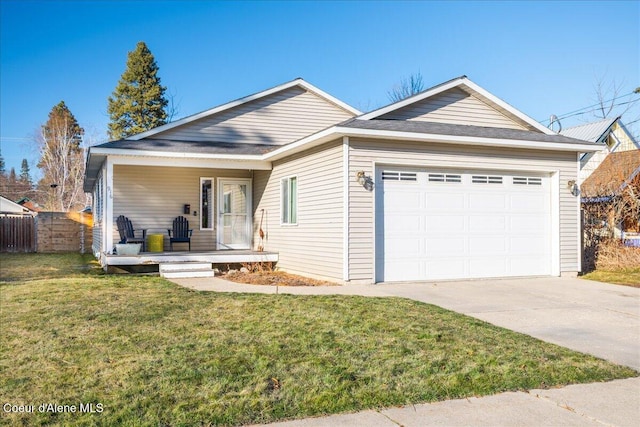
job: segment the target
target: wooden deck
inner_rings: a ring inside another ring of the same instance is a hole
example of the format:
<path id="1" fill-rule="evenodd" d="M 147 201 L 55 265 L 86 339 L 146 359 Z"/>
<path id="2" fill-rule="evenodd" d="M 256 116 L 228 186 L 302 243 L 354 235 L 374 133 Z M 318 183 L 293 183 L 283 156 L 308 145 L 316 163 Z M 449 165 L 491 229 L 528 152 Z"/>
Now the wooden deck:
<path id="1" fill-rule="evenodd" d="M 150 252 L 144 252 L 137 255 L 105 255 L 104 259 L 106 266 L 116 266 L 149 265 L 156 264 L 182 262 L 205 262 L 215 264 L 261 262 L 278 262 L 278 253 L 274 252 L 243 250 L 219 250 L 217 251 L 185 251 L 163 252 L 154 253 Z"/>

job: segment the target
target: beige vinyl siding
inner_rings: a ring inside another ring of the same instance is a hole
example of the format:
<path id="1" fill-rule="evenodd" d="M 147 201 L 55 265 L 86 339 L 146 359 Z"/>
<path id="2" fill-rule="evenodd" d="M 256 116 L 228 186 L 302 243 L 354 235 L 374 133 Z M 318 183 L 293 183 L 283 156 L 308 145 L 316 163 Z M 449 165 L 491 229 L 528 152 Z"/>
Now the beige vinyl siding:
<path id="1" fill-rule="evenodd" d="M 92 231 L 92 250 L 93 254 L 99 256 L 102 252 L 102 224 L 98 225 L 94 224 Z"/>
<path id="2" fill-rule="evenodd" d="M 434 144 L 351 139 L 349 156 L 350 160 L 349 176 L 354 176 L 361 169 L 369 176 L 374 176 L 374 164 L 390 164 L 414 166 L 437 166 L 441 168 L 464 168 L 469 169 L 486 168 L 496 170 L 510 170 L 543 169 L 559 171 L 560 191 L 560 272 L 579 272 L 578 207 L 578 198 L 570 194 L 567 188 L 567 181 L 576 179 L 577 169 L 575 152 L 551 152 L 509 149 L 488 148 Z M 349 217 L 349 263 L 350 279 L 356 281 L 372 281 L 374 276 L 374 211 L 374 192 L 368 192 L 353 180 L 349 180 L 350 190 Z"/>
<path id="3" fill-rule="evenodd" d="M 426 121 L 443 123 L 505 128 L 516 129 L 526 129 L 526 127 L 504 115 L 479 99 L 457 88 L 453 88 L 440 94 L 412 104 L 398 110 L 382 115 L 377 119 Z"/>
<path id="4" fill-rule="evenodd" d="M 172 228 L 173 219 L 178 216 L 184 216 L 188 219 L 190 229 L 194 229 L 191 244 L 191 250 L 216 250 L 216 230 L 200 230 L 200 177 L 213 178 L 214 190 L 214 225 L 217 221 L 217 178 L 248 178 L 252 175 L 250 171 L 243 170 L 171 167 L 132 166 L 114 165 L 113 200 L 113 230 L 114 242 L 120 241 L 115 221 L 119 215 L 126 215 L 132 222 L 135 229 L 148 229 L 150 234 L 165 234 L 164 249 L 169 250 L 168 229 Z M 183 215 L 184 204 L 191 204 L 191 215 Z M 173 250 L 187 250 L 187 244 L 175 244 Z M 193 216 L 193 211 L 197 211 L 197 216 Z"/>
<path id="5" fill-rule="evenodd" d="M 612 132 L 619 142 L 620 140 L 620 144 L 615 150 L 616 152 L 623 151 L 633 150 L 639 148 L 634 142 L 626 131 L 620 126 L 619 122 L 615 122 L 612 128 Z"/>
<path id="6" fill-rule="evenodd" d="M 264 244 L 265 250 L 279 252 L 278 267 L 295 273 L 328 278 L 338 281 L 342 280 L 343 229 L 342 154 L 341 141 L 336 141 L 273 163 L 273 171 L 254 171 L 254 247 L 259 244 L 260 219 L 264 208 L 264 218 L 262 228 L 266 234 Z M 281 213 L 281 179 L 293 176 L 297 176 L 297 225 L 284 225 L 280 223 Z"/>
<path id="7" fill-rule="evenodd" d="M 222 112 L 158 134 L 153 138 L 192 141 L 237 142 L 281 145 L 294 141 L 352 117 L 353 115 L 312 93 L 297 87 L 293 87 Z"/>

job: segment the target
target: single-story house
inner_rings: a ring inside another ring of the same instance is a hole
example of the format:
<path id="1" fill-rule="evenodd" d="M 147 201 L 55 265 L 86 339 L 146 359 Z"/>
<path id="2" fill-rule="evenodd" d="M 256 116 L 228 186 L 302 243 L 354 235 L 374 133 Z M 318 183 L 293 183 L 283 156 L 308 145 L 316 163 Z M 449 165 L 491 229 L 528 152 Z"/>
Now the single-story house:
<path id="1" fill-rule="evenodd" d="M 599 145 L 556 134 L 463 76 L 425 90 L 419 94 L 365 114 L 303 80 L 295 80 L 130 137 L 89 148 L 84 191 L 94 193 L 94 252 L 104 265 L 124 263 L 113 251 L 118 235 L 115 225 L 118 215 L 127 215 L 135 227 L 166 234 L 174 217 L 185 215 L 193 228 L 192 251 L 176 253 L 172 260 L 195 260 L 199 253 L 208 262 L 248 261 L 261 253 L 283 270 L 344 283 L 368 283 L 520 276 L 576 275 L 581 269 L 580 204 L 575 188 L 579 167 L 579 154 L 600 149 Z M 125 256 L 126 262 L 162 262 L 146 253 L 137 258 Z"/>
<path id="2" fill-rule="evenodd" d="M 583 209 L 587 215 L 593 218 L 585 218 L 591 224 L 602 225 L 604 234 L 611 234 L 615 237 L 624 240 L 631 246 L 640 246 L 640 150 L 635 149 L 610 153 L 582 184 L 581 189 Z"/>
<path id="3" fill-rule="evenodd" d="M 13 216 L 17 217 L 26 216 L 33 216 L 37 214 L 37 213 L 28 208 L 5 197 L 0 195 L 0 216 Z"/>

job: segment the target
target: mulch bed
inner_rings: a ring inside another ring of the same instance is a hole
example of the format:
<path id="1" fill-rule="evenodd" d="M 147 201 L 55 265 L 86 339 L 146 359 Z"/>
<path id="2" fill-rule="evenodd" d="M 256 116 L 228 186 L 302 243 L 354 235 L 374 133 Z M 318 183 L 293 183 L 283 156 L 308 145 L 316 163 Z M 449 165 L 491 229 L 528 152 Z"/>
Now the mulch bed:
<path id="1" fill-rule="evenodd" d="M 275 286 L 338 286 L 335 283 L 319 280 L 303 277 L 279 271 L 255 272 L 241 272 L 230 272 L 224 273 L 222 277 L 227 280 L 239 283 L 258 285 Z"/>

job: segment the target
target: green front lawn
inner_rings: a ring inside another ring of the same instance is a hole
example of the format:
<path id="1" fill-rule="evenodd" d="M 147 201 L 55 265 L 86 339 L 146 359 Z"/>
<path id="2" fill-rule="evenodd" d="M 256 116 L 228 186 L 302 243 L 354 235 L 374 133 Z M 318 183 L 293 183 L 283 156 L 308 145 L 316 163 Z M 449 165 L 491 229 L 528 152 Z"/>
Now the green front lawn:
<path id="1" fill-rule="evenodd" d="M 585 279 L 608 283 L 632 286 L 635 287 L 640 287 L 640 266 L 639 268 L 627 269 L 621 269 L 613 271 L 596 270 L 580 277 Z"/>
<path id="2" fill-rule="evenodd" d="M 91 275 L 74 268 L 67 278 L 57 272 L 50 278 L 22 280 L 19 265 L 45 265 L 47 255 L 3 256 L 0 261 L 4 283 L 0 283 L 0 395 L 3 403 L 31 405 L 50 403 L 62 405 L 103 404 L 103 412 L 91 414 L 67 413 L 2 414 L 1 418 L 15 425 L 237 425 L 488 394 L 499 392 L 637 376 L 635 371 L 503 329 L 437 307 L 405 299 L 340 296 L 310 296 L 201 293 L 182 288 L 156 277 Z M 66 265 L 76 265 L 78 257 L 69 256 Z"/>

